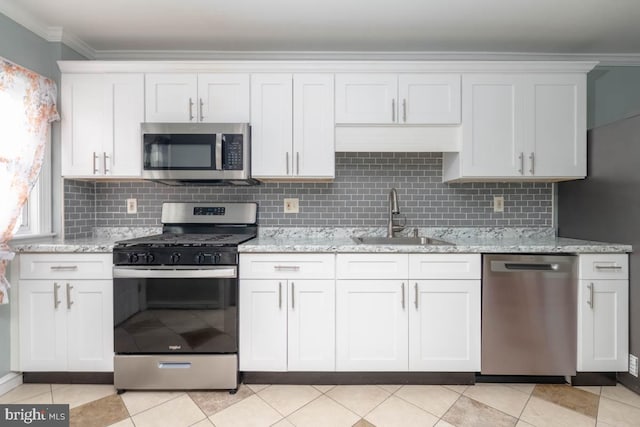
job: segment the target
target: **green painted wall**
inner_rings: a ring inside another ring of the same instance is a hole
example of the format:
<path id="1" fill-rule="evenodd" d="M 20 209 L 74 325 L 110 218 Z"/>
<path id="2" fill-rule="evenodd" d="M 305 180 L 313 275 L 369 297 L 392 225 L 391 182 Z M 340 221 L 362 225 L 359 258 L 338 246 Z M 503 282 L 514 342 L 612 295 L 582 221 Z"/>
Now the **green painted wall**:
<path id="1" fill-rule="evenodd" d="M 59 84 L 60 74 L 56 61 L 62 59 L 86 59 L 64 44 L 48 42 L 0 13 L 0 56 L 20 65 L 53 79 Z M 0 379 L 10 371 L 10 305 L 0 305 Z M 61 186 L 60 171 L 60 134 L 59 123 L 54 123 L 52 130 L 52 174 L 54 186 Z M 62 223 L 60 216 L 62 211 L 61 194 L 57 199 L 54 192 L 53 208 L 54 218 L 54 231 L 60 231 L 57 225 Z"/>
<path id="2" fill-rule="evenodd" d="M 640 66 L 636 67 L 614 67 L 605 66 L 597 67 L 588 74 L 587 83 L 587 104 L 588 108 L 587 123 L 588 128 L 597 127 L 640 112 Z"/>

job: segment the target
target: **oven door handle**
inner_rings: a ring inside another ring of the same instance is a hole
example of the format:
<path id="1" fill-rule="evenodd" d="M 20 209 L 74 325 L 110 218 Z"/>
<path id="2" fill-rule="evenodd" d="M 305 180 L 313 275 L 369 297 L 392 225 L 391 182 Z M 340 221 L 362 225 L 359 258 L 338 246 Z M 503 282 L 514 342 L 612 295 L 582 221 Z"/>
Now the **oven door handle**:
<path id="1" fill-rule="evenodd" d="M 113 277 L 116 278 L 237 278 L 237 267 L 234 266 L 228 267 L 180 268 L 175 267 L 169 268 L 151 268 L 129 267 L 113 267 Z"/>

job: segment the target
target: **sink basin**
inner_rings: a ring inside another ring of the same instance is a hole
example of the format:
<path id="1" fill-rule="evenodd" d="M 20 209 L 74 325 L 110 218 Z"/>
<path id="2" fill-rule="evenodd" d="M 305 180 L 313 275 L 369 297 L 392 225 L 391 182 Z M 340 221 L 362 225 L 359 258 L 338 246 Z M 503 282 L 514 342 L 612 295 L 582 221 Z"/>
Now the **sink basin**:
<path id="1" fill-rule="evenodd" d="M 453 245 L 452 243 L 427 237 L 387 237 L 373 236 L 371 237 L 353 237 L 354 241 L 359 244 L 380 245 Z"/>

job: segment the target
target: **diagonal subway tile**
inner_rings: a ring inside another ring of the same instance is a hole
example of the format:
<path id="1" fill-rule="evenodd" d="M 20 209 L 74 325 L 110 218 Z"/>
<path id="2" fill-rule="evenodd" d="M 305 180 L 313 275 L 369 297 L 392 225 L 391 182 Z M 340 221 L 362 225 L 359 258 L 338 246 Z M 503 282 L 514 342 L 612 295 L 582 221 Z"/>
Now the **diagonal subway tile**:
<path id="1" fill-rule="evenodd" d="M 248 387 L 240 383 L 238 390 L 235 394 L 231 394 L 227 391 L 191 391 L 187 393 L 206 415 L 210 416 L 254 394 L 254 392 Z"/>
<path id="2" fill-rule="evenodd" d="M 433 426 L 438 422 L 438 418 L 431 414 L 411 404 L 404 400 L 394 396 L 391 396 L 367 415 L 365 419 L 376 426 L 381 427 Z"/>
<path id="3" fill-rule="evenodd" d="M 133 416 L 133 421 L 136 427 L 188 427 L 206 418 L 204 414 L 186 393 L 182 395 L 145 411 Z"/>
<path id="4" fill-rule="evenodd" d="M 502 384 L 477 384 L 468 388 L 463 394 L 470 398 L 501 411 L 516 418 L 519 417 L 529 398 L 529 394 L 520 392 L 513 388 Z"/>
<path id="5" fill-rule="evenodd" d="M 624 403 L 603 397 L 600 401 L 598 416 L 598 426 L 605 424 L 607 424 L 618 427 L 634 426 L 637 427 L 640 423 L 640 408 L 628 405 Z"/>
<path id="6" fill-rule="evenodd" d="M 260 391 L 257 395 L 284 416 L 287 416 L 316 398 L 322 394 L 314 387 L 307 385 L 273 385 Z"/>
<path id="7" fill-rule="evenodd" d="M 461 396 L 442 418 L 442 419 L 455 426 L 460 427 L 512 427 L 516 425 L 518 419 L 482 403 L 466 397 L 467 396 Z"/>
<path id="8" fill-rule="evenodd" d="M 76 407 L 70 410 L 70 427 L 102 427 L 106 426 L 129 419 L 129 414 L 120 396 L 114 394 Z"/>
<path id="9" fill-rule="evenodd" d="M 322 395 L 290 415 L 287 419 L 297 427 L 321 427 L 325 426 L 338 427 L 351 427 L 361 418 L 351 411 L 324 395 Z"/>
<path id="10" fill-rule="evenodd" d="M 601 396 L 610 399 L 618 401 L 635 407 L 640 409 L 640 395 L 635 393 L 627 388 L 621 384 L 617 384 L 616 386 L 602 386 Z"/>
<path id="11" fill-rule="evenodd" d="M 593 418 L 597 416 L 598 410 L 599 396 L 589 392 L 566 385 L 556 384 L 539 384 L 534 389 L 533 396 L 540 398 Z"/>
<path id="12" fill-rule="evenodd" d="M 521 416 L 520 419 L 532 425 L 537 426 L 591 427 L 596 425 L 596 420 L 581 413 L 576 412 L 532 395 Z"/>
<path id="13" fill-rule="evenodd" d="M 405 385 L 393 395 L 405 400 L 438 417 L 442 417 L 460 396 L 458 393 L 442 386 L 426 385 Z"/>
<path id="14" fill-rule="evenodd" d="M 128 391 L 120 395 L 127 409 L 132 416 L 178 397 L 184 394 L 184 392 L 178 391 Z"/>
<path id="15" fill-rule="evenodd" d="M 361 416 L 364 416 L 390 396 L 390 393 L 383 389 L 374 385 L 347 385 L 343 386 L 337 386 L 325 394 L 327 396 L 341 404 L 350 410 Z"/>
<path id="16" fill-rule="evenodd" d="M 270 426 L 282 419 L 282 415 L 266 403 L 255 394 L 213 415 L 208 419 L 217 427 L 253 427 Z"/>

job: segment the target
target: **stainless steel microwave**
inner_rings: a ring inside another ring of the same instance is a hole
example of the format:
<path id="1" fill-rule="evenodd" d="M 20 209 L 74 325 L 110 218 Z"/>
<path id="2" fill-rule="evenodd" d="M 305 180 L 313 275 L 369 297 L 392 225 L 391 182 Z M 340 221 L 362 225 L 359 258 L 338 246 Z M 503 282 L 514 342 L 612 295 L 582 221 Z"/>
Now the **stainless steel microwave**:
<path id="1" fill-rule="evenodd" d="M 142 133 L 143 159 L 142 178 L 174 185 L 247 185 L 258 184 L 251 178 L 250 167 L 251 156 L 250 147 L 250 125 L 246 123 L 220 124 L 216 123 L 142 123 L 141 127 Z"/>

